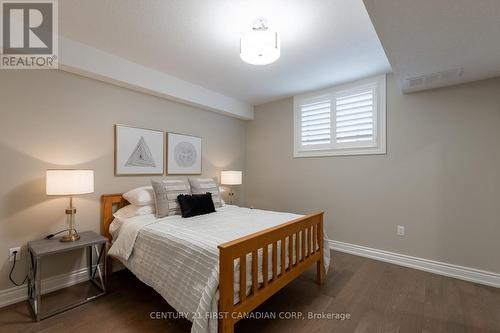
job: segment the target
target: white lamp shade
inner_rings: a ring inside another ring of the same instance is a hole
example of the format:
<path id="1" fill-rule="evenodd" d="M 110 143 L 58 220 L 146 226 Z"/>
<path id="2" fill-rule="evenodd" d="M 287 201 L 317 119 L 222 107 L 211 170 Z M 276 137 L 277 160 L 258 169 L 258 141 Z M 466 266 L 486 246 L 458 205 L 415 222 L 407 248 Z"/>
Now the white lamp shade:
<path id="1" fill-rule="evenodd" d="M 242 183 L 242 171 L 222 171 L 221 174 L 221 184 L 224 185 L 241 185 Z"/>
<path id="2" fill-rule="evenodd" d="M 93 193 L 94 191 L 94 170 L 78 170 L 58 169 L 46 170 L 46 195 L 75 195 Z"/>
<path id="3" fill-rule="evenodd" d="M 255 30 L 247 33 L 241 38 L 240 47 L 240 56 L 243 61 L 253 65 L 264 65 L 269 64 L 277 60 L 280 56 L 280 41 L 277 33 L 275 32 L 264 30 Z"/>

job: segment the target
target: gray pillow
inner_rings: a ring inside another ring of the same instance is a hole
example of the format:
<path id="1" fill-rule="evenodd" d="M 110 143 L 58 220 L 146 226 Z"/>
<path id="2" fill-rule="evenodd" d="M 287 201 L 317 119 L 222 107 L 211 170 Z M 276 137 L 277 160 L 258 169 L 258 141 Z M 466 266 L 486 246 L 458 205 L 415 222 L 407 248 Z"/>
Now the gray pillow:
<path id="1" fill-rule="evenodd" d="M 162 217 L 174 215 L 181 215 L 180 207 L 177 200 L 177 196 L 181 194 L 191 194 L 189 183 L 187 180 L 183 180 L 161 179 L 157 180 L 153 179 L 151 181 L 153 189 L 155 201 L 156 211 L 156 217 L 160 218 Z"/>
<path id="2" fill-rule="evenodd" d="M 217 184 L 217 177 L 211 178 L 199 178 L 189 178 L 189 182 L 191 187 L 192 194 L 204 194 L 208 192 L 211 193 L 215 208 L 219 208 L 222 207 L 221 198 L 219 191 L 219 188 Z"/>

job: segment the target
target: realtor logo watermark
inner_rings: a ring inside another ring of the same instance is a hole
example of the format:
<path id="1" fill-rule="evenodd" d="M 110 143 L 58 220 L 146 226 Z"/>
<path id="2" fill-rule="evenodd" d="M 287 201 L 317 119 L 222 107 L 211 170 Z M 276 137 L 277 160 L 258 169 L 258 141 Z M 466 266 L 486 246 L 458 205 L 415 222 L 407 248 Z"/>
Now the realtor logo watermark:
<path id="1" fill-rule="evenodd" d="M 1 52 L 0 69 L 54 69 L 58 68 L 58 6 L 57 0 L 41 0 L 23 1 L 1 0 L 0 3 Z"/>

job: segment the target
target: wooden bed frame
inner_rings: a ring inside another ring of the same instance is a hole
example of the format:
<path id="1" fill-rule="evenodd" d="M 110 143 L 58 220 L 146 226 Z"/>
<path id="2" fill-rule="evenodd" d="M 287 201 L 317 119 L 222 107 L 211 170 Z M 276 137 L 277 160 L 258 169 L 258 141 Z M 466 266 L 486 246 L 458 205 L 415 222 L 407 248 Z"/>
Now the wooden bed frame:
<path id="1" fill-rule="evenodd" d="M 218 246 L 219 252 L 219 318 L 218 333 L 234 333 L 234 325 L 248 313 L 253 310 L 289 283 L 315 263 L 317 268 L 317 284 L 322 284 L 324 280 L 323 212 L 302 217 L 280 225 L 222 244 Z M 113 211 L 129 204 L 120 194 L 102 195 L 102 217 L 101 232 L 111 241 L 112 237 L 109 233 L 109 227 L 113 219 Z M 272 280 L 264 279 L 262 284 L 257 283 L 258 261 L 257 253 L 261 248 L 263 252 L 262 267 L 263 277 L 269 276 L 268 248 L 270 245 L 272 249 L 271 264 Z M 234 305 L 234 263 L 235 259 L 240 259 L 239 281 L 240 285 L 239 294 L 239 302 Z M 252 261 L 250 269 L 252 274 L 252 285 L 250 295 L 246 295 L 246 255 L 252 253 Z M 281 265 L 280 274 L 277 274 L 278 268 L 277 258 L 278 254 L 278 242 L 286 245 L 286 239 L 289 239 L 288 246 L 280 246 L 280 259 Z M 286 268 L 285 259 L 287 252 L 290 263 Z M 293 260 L 294 249 L 299 255 Z"/>

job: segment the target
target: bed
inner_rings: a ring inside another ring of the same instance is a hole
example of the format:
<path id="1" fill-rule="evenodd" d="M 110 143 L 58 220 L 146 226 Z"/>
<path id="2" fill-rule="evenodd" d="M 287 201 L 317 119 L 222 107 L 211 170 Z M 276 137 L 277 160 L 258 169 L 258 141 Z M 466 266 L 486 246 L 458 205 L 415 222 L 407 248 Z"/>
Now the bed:
<path id="1" fill-rule="evenodd" d="M 113 211 L 128 204 L 121 194 L 102 195 L 102 231 L 112 245 L 109 251 L 110 257 L 120 261 L 142 281 L 160 293 L 173 308 L 193 323 L 191 333 L 233 333 L 235 323 L 297 277 L 311 266 L 316 265 L 318 283 L 322 285 L 329 261 L 329 251 L 323 251 L 328 246 L 323 231 L 323 212 L 305 216 L 244 208 L 229 205 L 219 208 L 215 213 L 184 219 L 179 216 L 171 216 L 159 219 L 152 215 L 138 216 L 126 220 L 118 219 L 114 221 Z"/>

